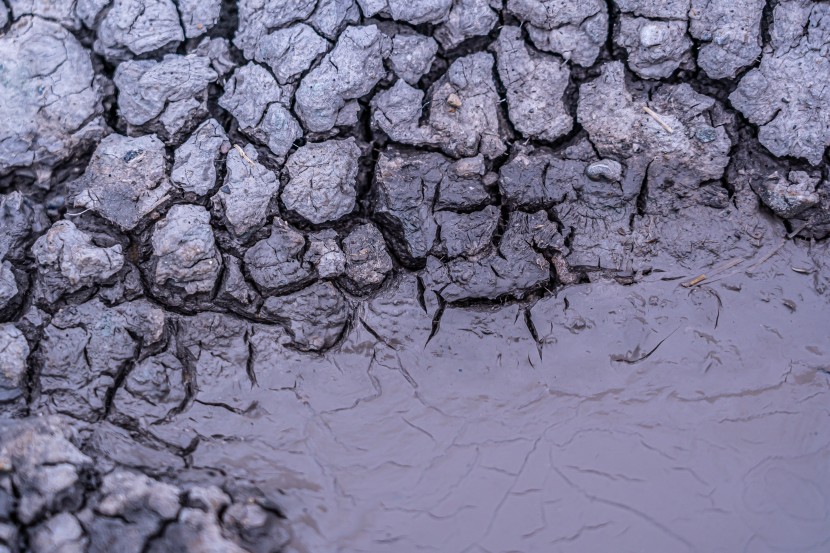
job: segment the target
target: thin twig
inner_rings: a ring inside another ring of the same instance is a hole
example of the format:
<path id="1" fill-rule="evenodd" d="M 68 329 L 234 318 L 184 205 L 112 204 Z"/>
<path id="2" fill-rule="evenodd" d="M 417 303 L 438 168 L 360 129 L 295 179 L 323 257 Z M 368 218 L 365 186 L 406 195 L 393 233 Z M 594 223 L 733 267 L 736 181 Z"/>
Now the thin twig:
<path id="1" fill-rule="evenodd" d="M 665 129 L 668 133 L 673 134 L 673 129 L 655 112 L 648 107 L 643 105 L 643 111 L 652 117 L 659 125 Z"/>
<path id="2" fill-rule="evenodd" d="M 74 217 L 82 215 L 87 212 L 91 210 L 91 208 L 89 208 L 77 213 L 66 213 L 65 216 L 68 217 Z"/>
<path id="3" fill-rule="evenodd" d="M 809 221 L 804 223 L 787 235 L 787 239 L 791 239 L 795 237 L 801 232 L 809 225 Z"/>
<path id="4" fill-rule="evenodd" d="M 714 269 L 708 274 L 702 274 L 686 282 L 681 284 L 684 288 L 689 288 L 700 284 L 704 281 L 724 272 L 743 262 L 744 258 L 736 257 L 724 263 L 720 266 Z"/>
<path id="5" fill-rule="evenodd" d="M 252 165 L 253 167 L 254 163 L 245 152 L 242 148 L 242 147 L 237 144 L 234 144 L 234 148 L 238 150 L 239 154 L 251 165 Z"/>

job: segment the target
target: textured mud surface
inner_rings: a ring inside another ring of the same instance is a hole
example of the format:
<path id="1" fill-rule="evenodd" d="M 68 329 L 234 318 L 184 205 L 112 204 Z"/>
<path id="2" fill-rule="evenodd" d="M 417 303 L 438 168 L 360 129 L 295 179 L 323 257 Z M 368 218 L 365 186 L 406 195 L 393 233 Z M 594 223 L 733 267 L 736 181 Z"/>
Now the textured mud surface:
<path id="1" fill-rule="evenodd" d="M 0 553 L 213 551 L 225 553 L 352 551 L 685 551 L 810 552 L 830 549 L 830 168 L 830 3 L 820 0 L 698 0 L 8 0 L 0 5 Z"/>

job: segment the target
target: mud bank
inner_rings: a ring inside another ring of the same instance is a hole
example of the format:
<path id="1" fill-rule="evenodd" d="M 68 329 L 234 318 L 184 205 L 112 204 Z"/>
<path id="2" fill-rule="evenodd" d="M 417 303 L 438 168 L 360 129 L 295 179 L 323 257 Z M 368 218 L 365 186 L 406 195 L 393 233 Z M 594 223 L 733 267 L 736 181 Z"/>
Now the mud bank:
<path id="1" fill-rule="evenodd" d="M 208 2 L 145 0 L 28 2 L 8 0 L 0 11 L 0 231 L 0 552 L 215 551 L 226 553 L 352 551 L 822 551 L 830 546 L 830 435 L 826 405 L 830 389 L 830 97 L 827 93 L 830 4 L 805 0 L 761 1 L 332 0 Z"/>

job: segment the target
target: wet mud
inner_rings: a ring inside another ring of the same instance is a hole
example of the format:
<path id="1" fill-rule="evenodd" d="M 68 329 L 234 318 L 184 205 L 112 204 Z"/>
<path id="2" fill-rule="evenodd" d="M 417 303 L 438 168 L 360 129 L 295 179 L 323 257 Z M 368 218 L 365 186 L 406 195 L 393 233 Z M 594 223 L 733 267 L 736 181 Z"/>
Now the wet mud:
<path id="1" fill-rule="evenodd" d="M 221 553 L 625 551 L 811 553 L 830 550 L 830 98 L 830 3 L 810 0 L 504 0 L 5 0 L 0 12 L 0 553 L 211 552 Z"/>
<path id="2" fill-rule="evenodd" d="M 828 360 L 827 291 L 814 279 L 827 268 L 827 247 L 789 246 L 751 276 L 738 269 L 712 283 L 689 289 L 658 277 L 624 288 L 610 281 L 570 287 L 530 305 L 445 309 L 439 331 L 432 335 L 432 317 L 416 302 L 417 284 L 410 278 L 401 279 L 368 304 L 340 350 L 315 360 L 285 358 L 273 369 L 257 370 L 257 386 L 249 390 L 243 373 L 217 384 L 214 394 L 227 398 L 240 388 L 235 414 L 203 405 L 189 413 L 194 432 L 215 438 L 193 452 L 193 466 L 222 467 L 236 478 L 256 478 L 263 489 L 282 490 L 282 505 L 292 525 L 292 550 L 383 551 L 590 551 L 611 546 L 624 551 L 821 551 L 830 543 L 827 506 L 830 452 L 828 428 Z M 810 276 L 794 272 L 791 267 L 814 269 Z"/>

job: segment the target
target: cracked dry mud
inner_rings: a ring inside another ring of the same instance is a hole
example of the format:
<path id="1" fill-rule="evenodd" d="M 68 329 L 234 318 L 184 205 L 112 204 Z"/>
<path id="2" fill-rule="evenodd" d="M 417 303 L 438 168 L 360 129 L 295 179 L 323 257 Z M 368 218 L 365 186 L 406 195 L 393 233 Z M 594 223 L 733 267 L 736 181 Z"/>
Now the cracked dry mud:
<path id="1" fill-rule="evenodd" d="M 814 553 L 830 547 L 830 2 L 810 0 L 10 0 L 0 3 L 0 553 L 331 552 L 725 551 Z"/>

